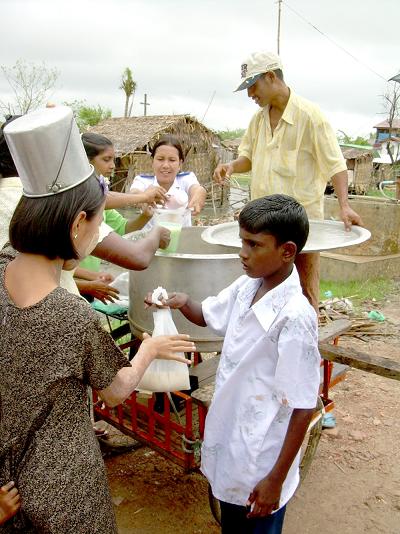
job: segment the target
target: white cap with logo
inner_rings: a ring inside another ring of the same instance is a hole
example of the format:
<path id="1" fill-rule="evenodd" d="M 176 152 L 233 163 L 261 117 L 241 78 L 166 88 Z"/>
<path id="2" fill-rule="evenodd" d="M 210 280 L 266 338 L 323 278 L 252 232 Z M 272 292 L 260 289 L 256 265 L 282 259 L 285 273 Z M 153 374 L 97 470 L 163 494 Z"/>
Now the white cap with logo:
<path id="1" fill-rule="evenodd" d="M 75 187 L 89 178 L 94 172 L 93 166 L 89 162 L 71 109 L 65 105 L 52 108 L 41 109 L 22 116 L 9 123 L 4 129 L 4 135 L 23 186 L 23 194 L 28 197 L 41 197 L 54 195 Z"/>
<path id="2" fill-rule="evenodd" d="M 265 51 L 252 53 L 242 64 L 241 67 L 241 83 L 234 92 L 247 89 L 253 85 L 264 73 L 282 68 L 282 62 L 279 56 L 271 52 Z"/>

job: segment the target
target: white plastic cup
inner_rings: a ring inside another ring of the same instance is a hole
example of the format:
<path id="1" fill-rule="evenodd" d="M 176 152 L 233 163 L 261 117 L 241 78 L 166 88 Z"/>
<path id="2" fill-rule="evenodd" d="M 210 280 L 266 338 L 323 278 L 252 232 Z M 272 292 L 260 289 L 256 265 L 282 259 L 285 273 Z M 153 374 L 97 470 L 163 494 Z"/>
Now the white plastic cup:
<path id="1" fill-rule="evenodd" d="M 183 206 L 183 208 L 173 209 L 175 210 L 159 208 L 155 210 L 154 216 L 155 224 L 158 226 L 162 226 L 170 230 L 171 234 L 170 238 L 170 242 L 167 248 L 158 250 L 162 253 L 175 253 L 178 247 L 180 235 L 183 223 L 184 215 L 186 210 Z"/>

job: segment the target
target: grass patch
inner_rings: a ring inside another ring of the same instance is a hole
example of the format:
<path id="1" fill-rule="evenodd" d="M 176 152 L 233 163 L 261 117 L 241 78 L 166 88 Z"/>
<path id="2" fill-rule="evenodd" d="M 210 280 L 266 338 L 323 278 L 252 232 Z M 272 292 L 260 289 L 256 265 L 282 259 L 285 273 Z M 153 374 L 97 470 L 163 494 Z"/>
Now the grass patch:
<path id="1" fill-rule="evenodd" d="M 385 278 L 381 278 L 372 280 L 362 281 L 336 282 L 320 280 L 320 299 L 325 301 L 328 297 L 324 294 L 329 291 L 331 291 L 333 297 L 342 298 L 350 298 L 355 304 L 359 304 L 363 301 L 375 299 L 377 301 L 383 300 L 393 292 L 395 288 L 395 284 L 392 280 Z"/>
<path id="2" fill-rule="evenodd" d="M 389 197 L 395 199 L 396 191 L 395 192 L 395 187 L 391 188 L 389 188 L 385 187 L 384 189 L 385 195 L 383 195 L 379 189 L 371 189 L 366 193 L 366 197 L 367 196 L 382 198 Z"/>
<path id="3" fill-rule="evenodd" d="M 251 174 L 239 173 L 241 174 L 233 174 L 232 177 L 241 187 L 243 187 L 247 188 L 250 183 L 251 179 Z"/>

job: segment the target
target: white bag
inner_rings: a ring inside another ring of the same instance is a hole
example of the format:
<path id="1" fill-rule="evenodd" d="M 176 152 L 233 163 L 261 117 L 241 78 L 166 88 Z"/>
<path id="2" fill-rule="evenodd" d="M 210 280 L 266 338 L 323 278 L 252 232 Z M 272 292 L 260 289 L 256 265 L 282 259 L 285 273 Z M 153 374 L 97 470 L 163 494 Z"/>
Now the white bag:
<path id="1" fill-rule="evenodd" d="M 170 360 L 156 359 L 149 365 L 136 389 L 145 390 L 153 392 L 169 392 L 190 389 L 189 370 L 187 364 Z M 163 335 L 173 335 L 178 333 L 172 318 L 171 311 L 169 308 L 158 309 L 153 312 L 154 326 L 152 337 Z"/>
<path id="2" fill-rule="evenodd" d="M 111 284 L 110 282 L 110 286 L 115 288 L 119 290 L 118 297 L 114 297 L 114 304 L 122 306 L 129 307 L 129 272 L 124 272 L 119 274 Z"/>

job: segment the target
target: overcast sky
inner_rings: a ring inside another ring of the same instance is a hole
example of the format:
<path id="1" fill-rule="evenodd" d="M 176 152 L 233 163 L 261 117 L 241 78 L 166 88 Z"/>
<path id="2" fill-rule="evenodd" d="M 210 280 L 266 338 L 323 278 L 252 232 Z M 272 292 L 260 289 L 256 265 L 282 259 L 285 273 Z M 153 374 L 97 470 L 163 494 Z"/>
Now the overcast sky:
<path id="1" fill-rule="evenodd" d="M 132 69 L 137 86 L 133 109 L 133 115 L 143 115 L 143 94 L 147 93 L 150 104 L 148 114 L 190 113 L 216 130 L 245 128 L 257 107 L 247 96 L 246 92 L 232 93 L 240 81 L 240 65 L 249 53 L 266 48 L 276 52 L 278 3 L 273 0 L 0 0 L 1 31 L 0 65 L 12 66 L 19 58 L 34 62 L 45 62 L 48 67 L 55 67 L 61 72 L 52 100 L 58 103 L 75 100 L 85 100 L 88 105 L 100 105 L 111 109 L 114 117 L 123 115 L 124 95 L 119 88 L 122 71 L 128 66 Z M 400 0 L 292 0 L 282 4 L 281 51 L 286 82 L 297 93 L 319 104 L 336 128 L 352 135 L 365 135 L 372 131 L 372 126 L 385 118 L 381 96 L 387 88 L 386 80 L 400 71 L 400 53 L 399 34 Z M 357 62 L 289 9 L 294 9 L 304 18 L 355 57 Z M 0 72 L 0 95 L 3 100 L 12 99 L 8 86 Z"/>

